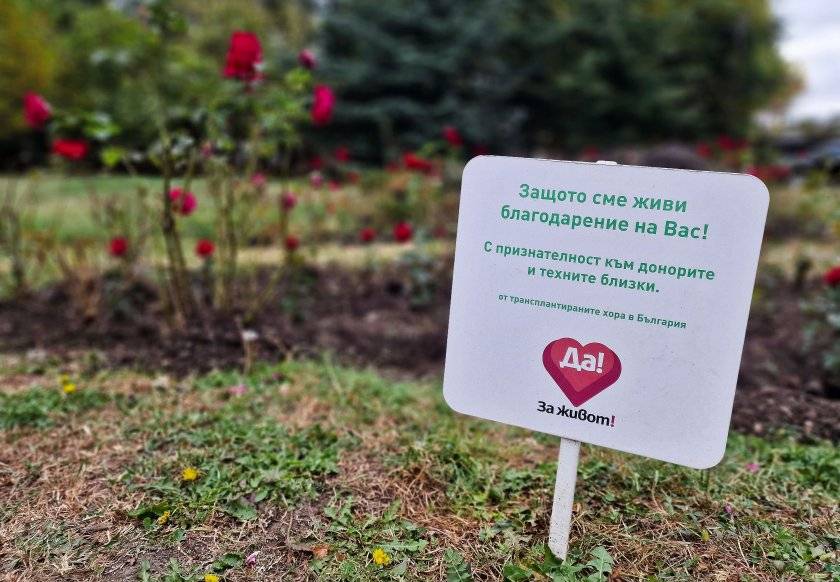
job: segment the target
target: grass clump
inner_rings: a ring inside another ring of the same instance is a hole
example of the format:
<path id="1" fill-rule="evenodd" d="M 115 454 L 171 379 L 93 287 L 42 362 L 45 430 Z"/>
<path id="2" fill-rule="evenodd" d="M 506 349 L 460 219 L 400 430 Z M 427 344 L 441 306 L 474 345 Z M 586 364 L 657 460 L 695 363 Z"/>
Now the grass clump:
<path id="1" fill-rule="evenodd" d="M 56 422 L 68 416 L 77 415 L 105 405 L 110 399 L 108 395 L 98 390 L 92 389 L 79 390 L 71 394 L 65 394 L 60 390 L 39 387 L 35 387 L 9 394 L 0 393 L 0 430 L 8 430 L 13 428 L 22 427 L 44 428 L 52 425 Z"/>
<path id="2" fill-rule="evenodd" d="M 326 476 L 336 472 L 340 443 L 335 434 L 316 425 L 300 431 L 291 431 L 276 423 L 226 415 L 231 407 L 227 407 L 216 413 L 193 413 L 167 419 L 162 431 L 149 441 L 145 451 L 147 456 L 123 475 L 125 482 L 143 492 L 148 500 L 132 513 L 150 526 L 170 522 L 188 525 L 204 521 L 217 509 L 241 521 L 256 519 L 261 505 L 268 503 L 289 505 L 303 498 L 313 498 L 317 493 L 317 484 Z"/>

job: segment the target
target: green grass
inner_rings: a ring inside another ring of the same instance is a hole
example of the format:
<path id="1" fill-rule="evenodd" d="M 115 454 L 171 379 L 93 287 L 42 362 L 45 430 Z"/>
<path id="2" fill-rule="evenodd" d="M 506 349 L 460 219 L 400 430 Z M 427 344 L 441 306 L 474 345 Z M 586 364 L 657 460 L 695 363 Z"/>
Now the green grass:
<path id="1" fill-rule="evenodd" d="M 65 394 L 58 388 L 35 387 L 19 392 L 8 394 L 0 393 L 0 430 L 6 430 L 18 427 L 36 427 L 41 428 L 50 426 L 64 418 L 71 415 L 78 415 L 82 413 L 102 406 L 109 401 L 109 396 L 103 392 L 93 389 L 86 390 L 78 394 Z"/>
<path id="2" fill-rule="evenodd" d="M 18 193 L 19 207 L 27 212 L 26 227 L 33 232 L 49 232 L 61 241 L 89 241 L 104 242 L 110 235 L 94 219 L 93 194 L 105 201 L 114 201 L 117 208 L 136 208 L 130 205 L 139 198 L 138 191 L 142 188 L 148 192 L 148 202 L 152 212 L 157 212 L 163 182 L 161 177 L 96 174 L 88 176 L 68 176 L 47 172 L 21 176 L 0 176 L 0 193 L 5 194 L 11 187 Z M 337 193 L 325 188 L 319 191 L 313 191 L 304 177 L 289 181 L 271 180 L 266 185 L 267 197 L 257 203 L 258 208 L 250 220 L 260 227 L 271 228 L 278 220 L 278 205 L 276 197 L 286 189 L 297 193 L 299 204 L 292 213 L 290 229 L 300 235 L 318 230 L 334 236 L 338 234 L 355 237 L 361 216 L 370 214 L 370 197 L 373 191 L 349 185 Z M 200 177 L 191 181 L 190 190 L 195 193 L 198 203 L 196 211 L 188 217 L 179 218 L 179 226 L 183 235 L 188 242 L 201 238 L 213 238 L 216 227 L 216 203 L 208 189 L 208 180 Z M 183 181 L 175 180 L 172 186 L 183 187 Z M 250 234 L 255 234 L 253 226 L 249 224 Z M 332 206 L 332 213 L 326 210 L 327 205 Z M 378 188 L 380 182 L 373 173 Z"/>
<path id="3" fill-rule="evenodd" d="M 337 367 L 327 362 L 263 366 L 246 376 L 232 370 L 168 384 L 129 374 L 101 374 L 74 394 L 63 395 L 58 388 L 30 388 L 3 395 L 3 446 L 21 453 L 3 460 L 9 481 L 30 483 L 26 489 L 14 488 L 0 506 L 0 538 L 16 541 L 0 549 L 0 574 L 23 572 L 24 580 L 64 575 L 105 578 L 114 573 L 141 580 L 200 580 L 211 571 L 226 579 L 353 580 L 606 580 L 610 572 L 625 579 L 664 580 L 732 579 L 753 580 L 838 580 L 840 453 L 829 443 L 802 443 L 783 435 L 767 440 L 732 433 L 724 462 L 710 471 L 698 471 L 584 445 L 580 466 L 570 558 L 561 564 L 545 548 L 557 443 L 555 438 L 458 416 L 446 408 L 437 382 L 395 382 L 370 372 Z M 53 504 L 54 488 L 90 496 L 82 511 Z M 106 544 L 90 532 L 90 524 L 102 524 L 111 538 Z M 181 471 L 190 465 L 201 471 L 196 481 L 183 481 Z M 73 459 L 84 451 L 84 471 L 73 470 Z M 376 548 L 385 552 L 387 565 L 373 562 Z M 31 374 L 31 382 L 42 382 L 49 369 Z M 245 394 L 230 394 L 230 386 L 246 385 Z M 255 565 L 244 561 L 258 551 Z"/>

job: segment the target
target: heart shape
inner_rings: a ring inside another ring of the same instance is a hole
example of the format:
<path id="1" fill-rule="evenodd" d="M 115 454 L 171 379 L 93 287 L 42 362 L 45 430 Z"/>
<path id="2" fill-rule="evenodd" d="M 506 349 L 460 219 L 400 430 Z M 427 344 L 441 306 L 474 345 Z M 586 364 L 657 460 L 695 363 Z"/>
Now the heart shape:
<path id="1" fill-rule="evenodd" d="M 615 383 L 620 376 L 622 367 L 619 357 L 607 346 L 597 341 L 584 345 L 572 338 L 562 338 L 553 341 L 546 346 L 543 352 L 543 364 L 547 371 L 574 406 L 579 406 Z"/>

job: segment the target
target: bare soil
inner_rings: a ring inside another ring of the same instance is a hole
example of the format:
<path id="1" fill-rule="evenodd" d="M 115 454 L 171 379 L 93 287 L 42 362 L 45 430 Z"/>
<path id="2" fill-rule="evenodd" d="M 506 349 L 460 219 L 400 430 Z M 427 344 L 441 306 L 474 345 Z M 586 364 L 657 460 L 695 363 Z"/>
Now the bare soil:
<path id="1" fill-rule="evenodd" d="M 274 295 L 249 322 L 244 305 L 226 314 L 207 307 L 181 327 L 171 326 L 155 287 L 140 280 L 127 283 L 106 279 L 95 284 L 94 302 L 65 285 L 55 285 L 18 299 L 0 301 L 0 352 L 23 353 L 38 349 L 58 358 L 69 358 L 80 351 L 93 350 L 101 355 L 100 364 L 109 367 L 125 367 L 183 375 L 245 364 L 246 352 L 241 333 L 246 328 L 258 333 L 250 358 L 275 361 L 286 356 L 304 357 L 330 353 L 346 364 L 376 367 L 401 377 L 434 377 L 440 375 L 444 362 L 450 287 L 449 264 L 432 274 L 433 285 L 423 293 L 409 273 L 393 267 L 376 271 L 306 270 L 275 285 Z M 822 391 L 815 356 L 806 354 L 802 340 L 805 321 L 798 304 L 808 291 L 797 290 L 782 280 L 761 285 L 749 322 L 732 423 L 737 431 L 759 434 L 788 429 L 802 437 L 840 440 L 840 401 L 827 398 Z M 262 275 L 262 285 L 267 285 L 268 275 Z"/>

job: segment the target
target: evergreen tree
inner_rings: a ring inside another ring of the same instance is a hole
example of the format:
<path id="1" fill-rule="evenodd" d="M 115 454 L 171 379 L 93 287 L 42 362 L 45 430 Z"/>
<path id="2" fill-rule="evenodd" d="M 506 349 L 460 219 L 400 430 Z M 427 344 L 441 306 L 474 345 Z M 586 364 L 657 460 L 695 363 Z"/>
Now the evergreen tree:
<path id="1" fill-rule="evenodd" d="M 520 151 L 538 147 L 580 147 L 586 144 L 644 142 L 672 139 L 689 140 L 720 133 L 746 134 L 754 113 L 784 91 L 791 78 L 777 50 L 778 27 L 765 0 L 448 0 L 337 0 L 327 7 L 321 36 L 325 77 L 336 86 L 340 102 L 329 138 L 351 144 L 356 152 L 373 159 L 383 150 L 391 155 L 438 138 L 443 125 L 455 125 L 472 144 L 485 144 L 497 151 Z"/>
<path id="2" fill-rule="evenodd" d="M 504 144 L 511 149 L 526 145 L 522 130 L 528 114 L 526 104 L 518 102 L 525 87 L 537 74 L 540 62 L 530 59 L 541 43 L 538 32 L 522 25 L 522 19 L 538 20 L 547 7 L 541 0 L 461 0 L 454 2 L 447 0 L 339 0 L 328 9 L 322 32 L 325 75 L 336 86 L 340 96 L 340 106 L 331 132 L 338 139 L 353 140 L 354 149 L 369 157 L 375 157 L 384 150 L 393 154 L 408 148 L 416 148 L 431 139 L 439 138 L 443 125 L 453 124 L 474 144 Z"/>

